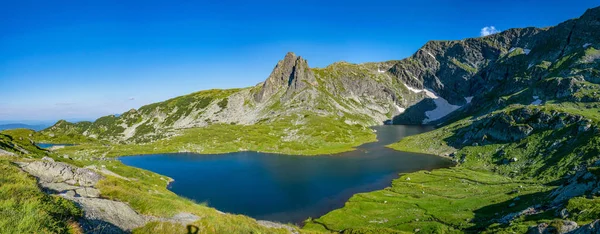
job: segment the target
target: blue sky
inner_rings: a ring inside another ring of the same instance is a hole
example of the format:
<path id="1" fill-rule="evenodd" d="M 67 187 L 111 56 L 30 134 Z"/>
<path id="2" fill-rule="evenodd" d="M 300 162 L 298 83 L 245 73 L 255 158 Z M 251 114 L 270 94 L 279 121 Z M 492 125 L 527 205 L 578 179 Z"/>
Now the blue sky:
<path id="1" fill-rule="evenodd" d="M 578 17 L 588 8 L 600 5 L 597 0 L 541 1 L 522 0 L 518 1 L 452 1 L 448 0 L 410 1 L 296 1 L 83 1 L 4 1 L 0 2 L 0 121 L 54 121 L 60 119 L 89 120 L 203 89 L 245 87 L 255 85 L 266 78 L 278 60 L 290 50 L 306 58 L 311 67 L 323 67 L 340 60 L 356 63 L 400 59 L 409 56 L 428 40 L 449 40 L 480 36 L 482 28 L 493 26 L 499 30 L 517 27 L 537 26 L 541 27 L 554 25 L 568 19 Z"/>

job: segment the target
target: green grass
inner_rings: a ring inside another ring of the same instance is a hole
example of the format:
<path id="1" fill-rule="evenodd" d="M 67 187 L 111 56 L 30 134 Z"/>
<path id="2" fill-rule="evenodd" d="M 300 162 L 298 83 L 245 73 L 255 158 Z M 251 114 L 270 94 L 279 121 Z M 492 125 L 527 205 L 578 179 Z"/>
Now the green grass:
<path id="1" fill-rule="evenodd" d="M 477 72 L 477 69 L 471 66 L 461 62 L 454 58 L 453 57 L 450 61 L 455 65 L 468 72 L 473 74 Z"/>
<path id="2" fill-rule="evenodd" d="M 599 218 L 600 216 L 600 197 L 587 198 L 583 197 L 578 197 L 569 200 L 567 204 L 566 208 L 571 216 L 572 219 L 578 222 L 587 223 Z"/>
<path id="3" fill-rule="evenodd" d="M 44 194 L 38 187 L 35 179 L 19 169 L 16 165 L 11 162 L 9 158 L 0 157 L 0 229 L 2 233 L 70 233 L 77 232 L 77 227 L 74 223 L 83 213 L 71 202 L 57 196 L 52 196 Z"/>
<path id="4" fill-rule="evenodd" d="M 318 219 L 309 221 L 304 228 L 311 230 L 344 230 L 361 229 L 366 231 L 373 229 L 387 228 L 399 231 L 412 232 L 418 228 L 424 233 L 445 233 L 460 232 L 464 230 L 479 231 L 484 230 L 496 220 L 512 212 L 519 211 L 535 203 L 537 197 L 552 188 L 524 180 L 514 180 L 488 172 L 471 170 L 463 168 L 433 170 L 432 172 L 423 171 L 406 174 L 393 181 L 392 186 L 383 190 L 354 195 L 341 209 L 335 210 Z M 520 191 L 515 194 L 514 190 Z M 518 197 L 518 201 L 513 200 Z"/>
<path id="5" fill-rule="evenodd" d="M 331 117 L 309 116 L 285 117 L 277 121 L 252 125 L 214 124 L 206 127 L 189 129 L 184 130 L 177 136 L 147 144 L 131 145 L 116 144 L 108 146 L 97 144 L 83 144 L 56 151 L 61 154 L 75 155 L 79 154 L 92 155 L 120 156 L 127 155 L 180 152 L 192 152 L 205 154 L 224 153 L 242 151 L 253 151 L 301 155 L 308 155 L 331 154 L 352 150 L 357 146 L 369 142 L 375 141 L 376 137 L 370 128 L 357 125 L 348 125 Z M 304 121 L 298 125 L 290 124 L 298 121 Z"/>

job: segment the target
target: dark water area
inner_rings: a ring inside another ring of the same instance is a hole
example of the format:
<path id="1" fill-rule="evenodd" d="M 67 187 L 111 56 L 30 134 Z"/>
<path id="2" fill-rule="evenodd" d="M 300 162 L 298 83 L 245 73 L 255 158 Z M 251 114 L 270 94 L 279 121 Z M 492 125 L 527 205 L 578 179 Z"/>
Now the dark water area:
<path id="1" fill-rule="evenodd" d="M 40 148 L 45 149 L 55 146 L 74 146 L 74 144 L 60 144 L 44 143 L 36 143 L 36 145 Z"/>
<path id="2" fill-rule="evenodd" d="M 311 156 L 300 156 L 250 152 L 242 152 L 204 155 L 191 153 L 182 153 L 130 156 L 119 158 L 124 164 L 149 170 L 173 178 L 175 181 L 169 185 L 169 189 L 179 195 L 200 202 L 207 202 L 209 206 L 228 213 L 244 214 L 257 219 L 299 224 L 309 217 L 319 217 L 332 210 L 343 207 L 344 203 L 354 194 L 382 189 L 391 185 L 391 181 L 403 173 L 449 167 L 453 165 L 451 160 L 431 155 L 395 151 L 384 146 L 394 142 L 404 137 L 428 131 L 431 127 L 394 125 L 373 127 L 377 132 L 379 141 L 362 145 L 354 151 L 331 155 Z"/>

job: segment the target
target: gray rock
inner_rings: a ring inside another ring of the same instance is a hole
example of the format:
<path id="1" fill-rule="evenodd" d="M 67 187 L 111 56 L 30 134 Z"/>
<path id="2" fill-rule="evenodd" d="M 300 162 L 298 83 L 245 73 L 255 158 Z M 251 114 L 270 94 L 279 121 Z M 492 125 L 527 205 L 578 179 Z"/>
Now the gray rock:
<path id="1" fill-rule="evenodd" d="M 103 176 L 91 170 L 87 169 L 74 167 L 66 163 L 47 161 L 37 161 L 29 163 L 21 163 L 21 167 L 27 172 L 39 178 L 41 182 L 50 183 L 57 183 L 64 182 L 73 185 L 90 186 L 94 186 L 99 180 L 104 178 Z"/>
<path id="2" fill-rule="evenodd" d="M 39 185 L 47 190 L 51 190 L 51 192 L 56 193 L 64 193 L 70 190 L 75 190 L 81 187 L 76 186 L 74 186 L 64 183 L 48 183 L 42 182 Z"/>
<path id="3" fill-rule="evenodd" d="M 54 151 L 65 148 L 65 146 L 60 146 L 54 145 L 56 146 L 53 146 L 47 149 L 50 151 Z"/>
<path id="4" fill-rule="evenodd" d="M 201 218 L 193 214 L 189 213 L 181 212 L 183 213 L 179 213 L 168 219 L 161 219 L 168 222 L 178 223 L 184 225 L 186 225 L 195 222 Z"/>
<path id="5" fill-rule="evenodd" d="M 71 190 L 68 190 L 63 193 L 61 195 L 66 198 L 70 200 L 74 199 L 74 198 L 76 195 L 75 191 Z"/>
<path id="6" fill-rule="evenodd" d="M 12 156 L 16 156 L 16 154 L 15 154 L 11 152 L 10 152 L 0 149 L 0 155 Z"/>
<path id="7" fill-rule="evenodd" d="M 55 162 L 53 161 L 55 160 L 49 157 L 46 156 L 41 159 L 43 160 L 51 162 Z"/>
<path id="8" fill-rule="evenodd" d="M 261 102 L 269 98 L 282 89 L 284 89 L 286 93 L 283 98 L 289 98 L 295 92 L 301 91 L 302 89 L 307 87 L 308 84 L 316 85 L 317 83 L 313 73 L 308 66 L 307 61 L 291 52 L 286 54 L 284 59 L 278 62 L 271 74 L 263 84 L 259 92 L 255 94 L 255 99 L 257 102 Z"/>
<path id="9" fill-rule="evenodd" d="M 563 221 L 563 225 L 560 228 L 559 233 L 567 233 L 571 232 L 575 230 L 579 227 L 577 223 L 573 221 L 571 221 L 565 220 L 567 221 Z"/>
<path id="10" fill-rule="evenodd" d="M 287 225 L 269 221 L 259 220 L 258 219 L 257 223 L 262 226 L 269 228 L 286 229 L 291 233 L 295 234 L 299 233 L 296 229 L 292 227 Z"/>
<path id="11" fill-rule="evenodd" d="M 101 228 L 105 227 L 107 223 L 111 224 L 121 230 L 130 231 L 135 228 L 142 226 L 150 219 L 141 215 L 140 215 L 124 203 L 105 199 L 93 198 L 76 197 L 71 199 L 76 202 L 84 211 L 84 218 L 82 225 L 86 233 L 104 233 Z M 120 231 L 114 228 L 111 228 L 111 231 Z"/>
<path id="12" fill-rule="evenodd" d="M 546 234 L 557 233 L 561 234 L 570 233 L 578 229 L 578 225 L 576 222 L 565 220 L 559 220 L 560 224 L 561 225 L 556 225 L 559 227 L 552 226 L 546 223 L 542 223 L 529 229 L 527 234 Z"/>
<path id="13" fill-rule="evenodd" d="M 565 208 L 561 209 L 558 213 L 558 216 L 562 218 L 563 219 L 567 219 L 565 218 L 569 217 L 569 213 L 567 209 Z"/>
<path id="14" fill-rule="evenodd" d="M 83 187 L 75 190 L 75 192 L 79 195 L 83 197 L 96 198 L 98 198 L 100 195 L 100 191 L 97 189 L 89 187 Z"/>
<path id="15" fill-rule="evenodd" d="M 600 220 L 596 220 L 588 224 L 580 227 L 580 228 L 570 231 L 569 234 L 600 234 Z"/>
<path id="16" fill-rule="evenodd" d="M 546 223 L 542 223 L 530 228 L 527 233 L 530 234 L 541 234 L 545 233 L 545 232 L 549 225 Z"/>

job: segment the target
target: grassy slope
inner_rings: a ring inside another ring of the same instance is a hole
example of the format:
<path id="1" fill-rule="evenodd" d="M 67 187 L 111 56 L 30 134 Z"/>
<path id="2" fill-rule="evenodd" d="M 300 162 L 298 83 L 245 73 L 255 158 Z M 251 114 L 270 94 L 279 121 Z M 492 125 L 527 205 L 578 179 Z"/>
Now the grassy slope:
<path id="1" fill-rule="evenodd" d="M 467 118 L 430 132 L 405 138 L 399 142 L 388 146 L 398 150 L 443 155 L 455 152 L 457 161 L 463 161 L 457 167 L 429 172 L 422 171 L 403 175 L 394 181 L 392 186 L 383 190 L 354 195 L 343 208 L 333 211 L 318 219 L 308 222 L 305 228 L 311 230 L 345 230 L 349 232 L 355 229 L 365 233 L 377 233 L 384 229 L 391 232 L 400 231 L 414 232 L 417 228 L 425 232 L 462 232 L 466 231 L 487 232 L 510 232 L 525 233 L 530 226 L 543 222 L 551 223 L 556 219 L 554 210 L 531 216 L 518 218 L 510 225 L 501 224 L 497 221 L 509 213 L 520 211 L 533 204 L 545 205 L 547 193 L 562 183 L 561 176 L 572 174 L 572 167 L 596 160 L 600 148 L 600 136 L 594 133 L 573 135 L 572 131 L 578 126 L 569 126 L 553 131 L 545 130 L 535 131 L 529 136 L 519 141 L 491 143 L 477 146 L 461 146 L 456 149 L 452 146 L 459 129 L 468 127 L 475 119 Z M 578 197 L 570 200 L 565 207 L 573 214 L 570 219 L 585 225 L 598 217 L 600 206 L 597 197 L 588 198 Z M 547 112 L 555 111 L 581 115 L 593 121 L 598 126 L 598 110 L 594 109 L 577 108 L 577 104 L 569 103 L 562 103 L 536 107 Z M 504 163 L 504 159 L 518 158 L 518 162 Z M 509 112 L 519 107 L 510 106 L 502 111 Z"/>
<path id="2" fill-rule="evenodd" d="M 12 130 L 0 132 L 0 149 L 16 154 L 16 156 L 0 156 L 0 229 L 2 233 L 77 233 L 79 230 L 75 220 L 82 215 L 81 211 L 71 202 L 60 197 L 47 195 L 40 190 L 38 186 L 35 178 L 22 171 L 13 161 L 19 159 L 17 157 L 22 156 L 39 158 L 45 156 L 46 152 L 38 148 L 29 141 L 29 139 L 18 136 L 11 136 L 10 133 L 23 132 L 23 130 Z M 29 154 L 22 153 L 27 151 Z"/>
<path id="3" fill-rule="evenodd" d="M 431 172 L 422 171 L 403 175 L 398 179 L 394 180 L 391 187 L 381 190 L 367 193 L 357 194 L 350 199 L 342 209 L 335 210 L 320 218 L 308 223 L 305 228 L 312 230 L 343 230 L 347 231 L 358 229 L 364 232 L 379 233 L 378 229 L 412 232 L 418 229 L 425 233 L 442 232 L 453 232 L 466 229 L 477 229 L 489 225 L 491 219 L 496 217 L 495 213 L 504 214 L 521 210 L 534 203 L 536 197 L 550 188 L 529 181 L 515 180 L 485 172 L 475 171 L 463 168 L 435 170 Z M 513 202 L 519 204 L 512 207 L 508 207 Z M 521 197 L 519 202 L 513 201 L 517 197 Z M 512 192 L 519 189 L 518 193 Z"/>
<path id="4" fill-rule="evenodd" d="M 303 155 L 329 154 L 352 150 L 357 146 L 367 142 L 375 141 L 376 137 L 371 129 L 357 125 L 347 125 L 330 117 L 310 116 L 290 117 L 271 123 L 261 123 L 253 125 L 240 125 L 216 124 L 201 128 L 196 128 L 184 130 L 181 135 L 151 143 L 135 145 L 129 145 L 115 144 L 111 145 L 93 144 L 84 144 L 59 150 L 58 153 L 72 155 L 82 154 L 87 155 L 97 155 L 116 156 L 176 152 L 193 152 L 206 154 L 234 152 L 243 150 Z M 302 125 L 294 125 L 294 121 L 304 121 Z"/>
<path id="5" fill-rule="evenodd" d="M 0 157 L 0 229 L 4 233 L 65 233 L 77 231 L 76 225 L 72 225 L 72 222 L 82 215 L 81 211 L 71 202 L 57 196 L 46 195 L 38 188 L 36 179 L 21 171 L 16 165 L 11 162 L 11 158 Z"/>

